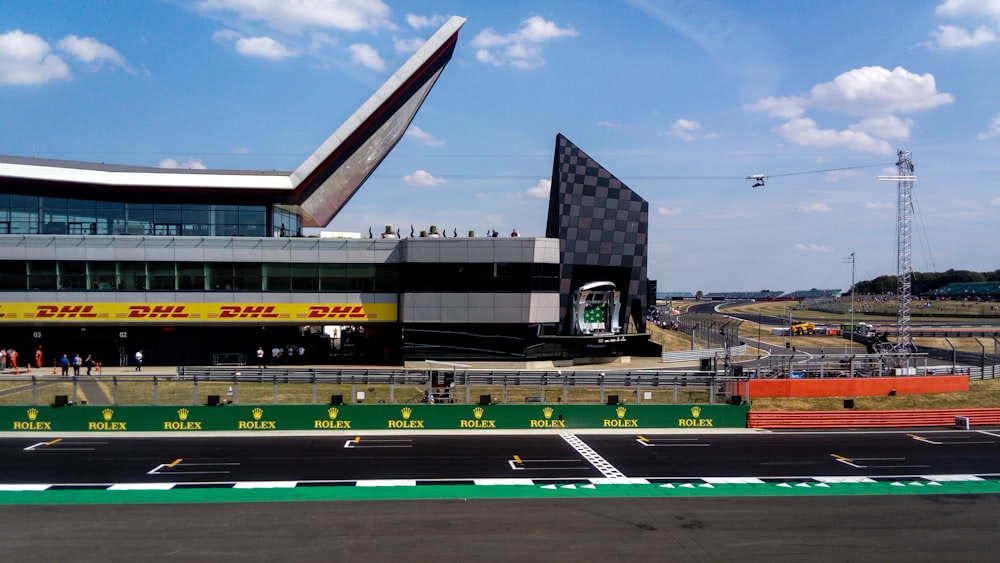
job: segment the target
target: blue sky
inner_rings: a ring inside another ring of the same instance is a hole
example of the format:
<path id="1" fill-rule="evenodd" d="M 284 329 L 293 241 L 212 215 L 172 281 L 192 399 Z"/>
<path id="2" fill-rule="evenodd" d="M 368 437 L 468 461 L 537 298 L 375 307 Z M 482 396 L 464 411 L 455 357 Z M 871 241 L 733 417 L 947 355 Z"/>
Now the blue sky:
<path id="1" fill-rule="evenodd" d="M 1 0 L 0 5 L 0 154 L 154 166 L 292 170 L 338 127 L 451 14 L 468 18 L 454 56 L 400 144 L 327 229 L 377 233 L 386 223 L 419 230 L 433 224 L 450 232 L 518 229 L 522 236 L 543 236 L 555 135 L 563 133 L 650 203 L 650 275 L 664 291 L 788 290 L 850 286 L 850 254 L 855 252 L 858 280 L 896 273 L 896 183 L 874 181 L 875 175 L 895 173 L 896 149 L 911 150 L 916 173 L 912 263 L 915 271 L 996 270 L 1000 259 L 1000 0 L 803 2 L 799 0 L 747 2 L 631 0 L 525 2 L 284 0 L 101 1 Z M 765 187 L 753 189 L 746 175 L 769 174 Z"/>

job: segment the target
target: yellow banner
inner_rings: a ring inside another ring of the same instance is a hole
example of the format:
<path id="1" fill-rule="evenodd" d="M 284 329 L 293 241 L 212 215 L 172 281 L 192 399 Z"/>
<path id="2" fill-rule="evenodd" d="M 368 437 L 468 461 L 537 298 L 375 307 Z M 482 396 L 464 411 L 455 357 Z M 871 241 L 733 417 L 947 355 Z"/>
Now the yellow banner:
<path id="1" fill-rule="evenodd" d="M 345 303 L 314 304 L 296 303 L 55 303 L 36 302 L 32 303 L 0 303 L 0 323 L 20 322 L 45 323 L 124 323 L 158 321 L 166 323 L 296 323 L 306 325 L 326 325 L 368 322 L 391 322 L 397 320 L 397 306 L 393 304 L 367 304 Z"/>

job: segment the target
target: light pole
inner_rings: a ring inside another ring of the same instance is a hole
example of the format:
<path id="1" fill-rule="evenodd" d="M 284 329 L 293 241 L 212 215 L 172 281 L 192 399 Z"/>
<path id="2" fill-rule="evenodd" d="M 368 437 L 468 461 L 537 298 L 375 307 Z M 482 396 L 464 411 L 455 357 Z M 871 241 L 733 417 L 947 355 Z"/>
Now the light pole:
<path id="1" fill-rule="evenodd" d="M 757 359 L 758 365 L 761 355 L 761 312 L 758 308 L 757 344 Z"/>
<path id="2" fill-rule="evenodd" d="M 854 324 L 855 296 L 855 252 L 852 252 L 850 256 L 852 267 L 851 296 L 851 311 L 850 309 L 851 317 L 851 330 L 852 334 L 849 334 L 850 346 L 850 354 L 853 355 L 853 333 L 855 329 Z"/>

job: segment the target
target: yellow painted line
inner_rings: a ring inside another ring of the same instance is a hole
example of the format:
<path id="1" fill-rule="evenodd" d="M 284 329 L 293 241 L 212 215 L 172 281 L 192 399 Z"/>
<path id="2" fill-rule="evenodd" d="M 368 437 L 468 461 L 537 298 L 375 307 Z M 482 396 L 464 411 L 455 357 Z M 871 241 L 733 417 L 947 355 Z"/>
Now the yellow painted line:
<path id="1" fill-rule="evenodd" d="M 355 443 L 359 443 L 360 439 L 360 436 L 356 436 L 358 437 L 355 437 L 354 442 Z"/>
<path id="2" fill-rule="evenodd" d="M 59 439 L 55 439 L 51 441 L 45 443 L 45 445 L 52 445 L 57 443 L 61 441 L 62 440 L 60 437 Z"/>
<path id="3" fill-rule="evenodd" d="M 520 456 L 515 454 L 513 457 L 514 461 L 519 464 L 521 464 L 523 463 L 520 457 L 518 457 Z"/>
<path id="4" fill-rule="evenodd" d="M 645 437 L 640 435 L 639 437 L 638 435 L 638 439 L 644 442 L 648 442 L 648 439 Z"/>
<path id="5" fill-rule="evenodd" d="M 171 463 L 166 466 L 169 467 L 174 467 L 179 464 L 182 460 L 182 458 L 178 458 Z"/>
<path id="6" fill-rule="evenodd" d="M 829 454 L 833 457 L 839 460 L 845 461 L 848 462 L 853 462 L 853 460 L 849 458 L 835 454 Z"/>
<path id="7" fill-rule="evenodd" d="M 924 437 L 914 434 L 908 433 L 907 436 L 916 439 L 924 439 Z"/>

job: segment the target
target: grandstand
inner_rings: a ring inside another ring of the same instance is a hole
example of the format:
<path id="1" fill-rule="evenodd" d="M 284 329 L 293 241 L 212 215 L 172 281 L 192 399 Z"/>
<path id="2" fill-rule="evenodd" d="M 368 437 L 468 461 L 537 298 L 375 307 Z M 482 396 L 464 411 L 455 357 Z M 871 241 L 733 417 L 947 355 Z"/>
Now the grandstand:
<path id="1" fill-rule="evenodd" d="M 703 299 L 714 300 L 773 300 L 781 298 L 785 298 L 780 291 L 762 290 L 763 291 L 748 292 L 744 291 L 740 292 L 714 292 L 705 294 Z"/>
<path id="2" fill-rule="evenodd" d="M 1000 282 L 963 282 L 951 283 L 942 287 L 920 293 L 921 298 L 940 299 L 973 299 L 993 301 L 1000 300 Z"/>
<path id="3" fill-rule="evenodd" d="M 780 296 L 783 299 L 793 299 L 797 300 L 830 298 L 840 296 L 843 290 L 839 289 L 814 289 L 807 290 L 799 290 L 786 293 Z"/>
<path id="4" fill-rule="evenodd" d="M 691 292 L 657 292 L 656 297 L 657 301 L 680 300 L 692 300 L 695 298 L 695 294 Z"/>

